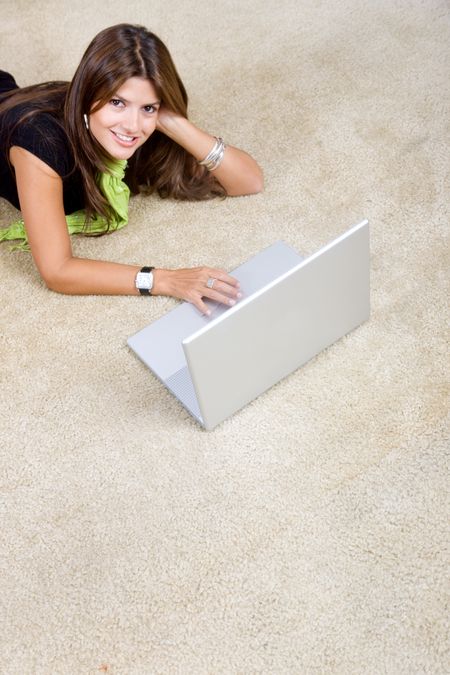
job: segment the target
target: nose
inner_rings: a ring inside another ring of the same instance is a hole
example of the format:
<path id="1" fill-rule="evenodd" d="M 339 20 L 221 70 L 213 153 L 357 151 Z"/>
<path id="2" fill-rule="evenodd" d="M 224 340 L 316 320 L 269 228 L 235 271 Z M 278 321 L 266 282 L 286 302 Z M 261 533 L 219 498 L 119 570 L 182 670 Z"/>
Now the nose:
<path id="1" fill-rule="evenodd" d="M 137 133 L 139 128 L 139 109 L 132 106 L 128 106 L 125 111 L 122 123 L 124 130 L 130 134 Z"/>

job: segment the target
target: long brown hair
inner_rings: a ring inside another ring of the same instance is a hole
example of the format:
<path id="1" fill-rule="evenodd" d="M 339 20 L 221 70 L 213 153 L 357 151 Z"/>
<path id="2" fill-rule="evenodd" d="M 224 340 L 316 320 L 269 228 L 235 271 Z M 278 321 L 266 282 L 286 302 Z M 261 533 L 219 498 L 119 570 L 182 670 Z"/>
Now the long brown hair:
<path id="1" fill-rule="evenodd" d="M 105 151 L 87 130 L 84 123 L 84 115 L 99 109 L 111 99 L 126 80 L 132 77 L 143 77 L 151 82 L 163 104 L 175 112 L 187 117 L 188 97 L 168 50 L 159 38 L 141 25 L 119 24 L 101 31 L 92 41 L 85 52 L 71 82 L 54 82 L 9 92 L 7 98 L 0 106 L 1 111 L 21 103 L 29 104 L 19 123 L 31 115 L 44 111 L 53 114 L 64 126 L 73 150 L 76 166 L 81 172 L 84 188 L 85 207 L 88 217 L 98 213 L 108 217 L 109 208 L 96 183 L 96 173 L 107 170 L 108 157 Z M 145 144 L 138 149 L 128 162 L 126 181 L 133 193 L 157 191 L 161 197 L 198 200 L 226 194 L 224 189 L 204 167 L 200 167 L 194 158 L 180 146 L 156 129 Z"/>

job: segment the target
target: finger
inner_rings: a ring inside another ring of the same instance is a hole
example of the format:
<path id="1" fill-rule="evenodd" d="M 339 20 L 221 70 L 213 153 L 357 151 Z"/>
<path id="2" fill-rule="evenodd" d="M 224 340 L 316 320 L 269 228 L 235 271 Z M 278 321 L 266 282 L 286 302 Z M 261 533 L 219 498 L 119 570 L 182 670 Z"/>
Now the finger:
<path id="1" fill-rule="evenodd" d="M 211 315 L 211 311 L 207 306 L 202 300 L 200 297 L 197 301 L 192 301 L 192 303 L 201 314 L 209 316 Z"/>
<path id="2" fill-rule="evenodd" d="M 207 271 L 209 277 L 213 278 L 219 281 L 221 281 L 233 287 L 239 287 L 239 281 L 224 271 L 219 269 L 209 268 Z"/>
<path id="3" fill-rule="evenodd" d="M 203 295 L 204 298 L 208 298 L 210 300 L 224 304 L 228 306 L 234 306 L 236 303 L 236 299 L 220 292 L 214 289 L 206 289 Z"/>
<path id="4" fill-rule="evenodd" d="M 239 286 L 232 286 L 228 283 L 220 280 L 219 279 L 215 279 L 213 286 L 209 286 L 210 289 L 220 293 L 225 294 L 236 299 L 240 299 L 242 297 L 242 293 L 240 291 Z"/>
<path id="5" fill-rule="evenodd" d="M 208 291 L 211 290 L 218 291 L 234 298 L 238 299 L 241 297 L 239 281 L 222 270 L 210 268 L 206 270 L 207 277 L 205 283 L 205 287 L 209 290 L 205 292 L 206 297 L 211 297 Z"/>
<path id="6" fill-rule="evenodd" d="M 237 299 L 242 297 L 238 286 L 232 286 L 227 281 L 223 281 L 219 278 L 212 276 L 208 276 L 201 291 L 202 296 L 217 302 L 228 305 L 234 305 Z M 221 277 L 229 278 L 233 281 L 238 281 L 236 280 L 220 270 L 211 270 L 210 268 L 209 272 L 211 275 L 215 274 Z"/>

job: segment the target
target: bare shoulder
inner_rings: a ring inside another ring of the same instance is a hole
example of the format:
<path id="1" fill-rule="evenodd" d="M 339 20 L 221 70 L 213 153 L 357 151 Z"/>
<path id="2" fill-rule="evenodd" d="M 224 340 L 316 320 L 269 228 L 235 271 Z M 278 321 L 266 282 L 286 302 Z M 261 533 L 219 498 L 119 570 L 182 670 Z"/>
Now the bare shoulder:
<path id="1" fill-rule="evenodd" d="M 10 161 L 16 172 L 22 175 L 37 174 L 46 177 L 61 180 L 60 176 L 48 165 L 45 162 L 29 151 L 19 146 L 11 146 L 9 154 Z"/>

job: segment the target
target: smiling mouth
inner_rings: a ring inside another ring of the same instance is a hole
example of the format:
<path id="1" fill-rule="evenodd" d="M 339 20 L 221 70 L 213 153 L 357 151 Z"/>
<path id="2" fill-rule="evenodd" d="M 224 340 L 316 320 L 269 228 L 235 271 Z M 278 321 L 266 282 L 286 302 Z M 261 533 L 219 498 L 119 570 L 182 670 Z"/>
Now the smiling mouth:
<path id="1" fill-rule="evenodd" d="M 112 133 L 120 142 L 128 144 L 133 144 L 137 139 L 137 137 L 125 135 L 111 130 Z"/>

